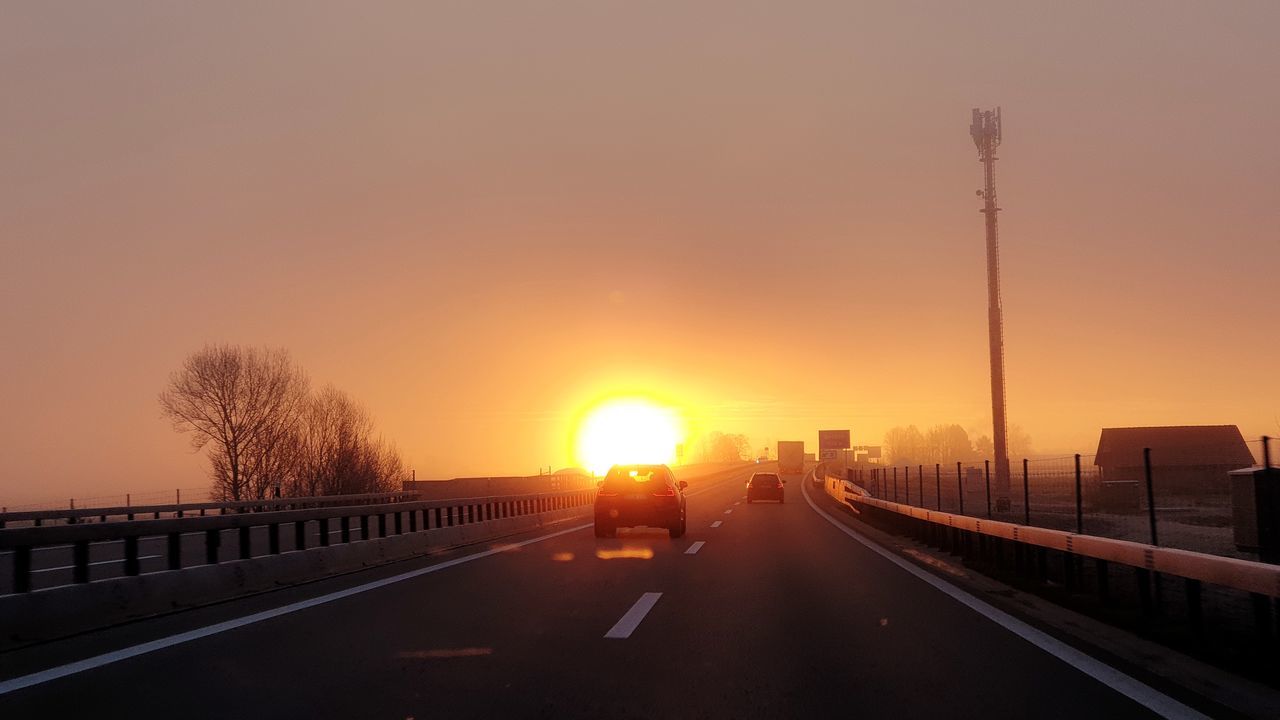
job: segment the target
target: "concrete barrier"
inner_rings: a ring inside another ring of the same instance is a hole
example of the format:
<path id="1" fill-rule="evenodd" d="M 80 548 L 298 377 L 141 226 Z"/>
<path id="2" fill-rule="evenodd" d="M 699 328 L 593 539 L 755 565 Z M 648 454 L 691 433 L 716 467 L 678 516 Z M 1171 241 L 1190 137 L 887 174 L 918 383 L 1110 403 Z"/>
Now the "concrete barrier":
<path id="1" fill-rule="evenodd" d="M 344 574 L 444 550 L 496 539 L 591 516 L 591 505 L 581 506 L 361 541 L 169 571 L 122 577 L 0 597 L 0 651 L 100 628 Z"/>

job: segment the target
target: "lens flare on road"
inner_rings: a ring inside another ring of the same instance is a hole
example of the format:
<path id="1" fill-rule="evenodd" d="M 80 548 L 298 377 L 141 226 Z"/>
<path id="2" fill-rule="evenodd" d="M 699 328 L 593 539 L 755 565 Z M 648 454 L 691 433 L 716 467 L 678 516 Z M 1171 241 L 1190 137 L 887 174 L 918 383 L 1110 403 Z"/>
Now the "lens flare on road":
<path id="1" fill-rule="evenodd" d="M 605 401 L 587 413 L 577 429 L 575 454 L 580 464 L 596 474 L 604 474 L 612 464 L 648 463 L 675 463 L 677 446 L 684 441 L 684 423 L 678 412 L 673 409 L 643 398 L 628 398 Z"/>

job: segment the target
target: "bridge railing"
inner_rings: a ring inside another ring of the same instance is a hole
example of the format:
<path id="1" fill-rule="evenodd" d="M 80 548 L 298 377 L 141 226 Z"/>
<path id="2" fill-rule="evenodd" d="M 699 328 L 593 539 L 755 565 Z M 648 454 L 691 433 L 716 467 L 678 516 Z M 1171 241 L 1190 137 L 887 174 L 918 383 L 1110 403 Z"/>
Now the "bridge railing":
<path id="1" fill-rule="evenodd" d="M 355 542 L 429 530 L 459 526 L 578 507 L 594 502 L 595 489 L 519 495 L 337 506 L 165 519 L 0 529 L 0 551 L 12 551 L 13 592 L 20 593 L 32 591 L 32 552 L 40 548 L 71 545 L 73 583 L 89 583 L 92 547 L 107 542 L 123 542 L 123 575 L 134 576 L 141 574 L 140 541 L 147 538 L 166 538 L 166 569 L 183 569 L 183 536 L 195 533 L 203 536 L 204 564 L 218 564 L 222 558 L 221 547 L 224 531 L 237 530 L 238 560 L 282 553 L 281 534 L 292 530 L 292 550 L 306 550 L 312 528 L 318 530 L 318 545 L 327 546 L 335 542 L 330 535 L 337 533 L 339 544 L 352 542 L 353 525 L 359 528 L 360 537 Z M 265 529 L 265 540 L 253 530 Z M 332 524 L 338 525 L 335 533 L 329 532 Z"/>
<path id="2" fill-rule="evenodd" d="M 156 520 L 167 514 L 179 518 L 196 515 L 239 513 L 312 508 L 332 506 L 401 502 L 419 499 L 420 495 L 417 491 L 399 491 L 395 492 L 321 496 L 290 497 L 232 501 L 146 505 L 132 505 L 90 508 L 0 512 L 0 530 L 16 523 L 27 522 L 37 527 L 54 522 L 73 524 L 96 520 L 104 523 L 109 520 L 123 518 L 130 521 L 150 516 Z"/>

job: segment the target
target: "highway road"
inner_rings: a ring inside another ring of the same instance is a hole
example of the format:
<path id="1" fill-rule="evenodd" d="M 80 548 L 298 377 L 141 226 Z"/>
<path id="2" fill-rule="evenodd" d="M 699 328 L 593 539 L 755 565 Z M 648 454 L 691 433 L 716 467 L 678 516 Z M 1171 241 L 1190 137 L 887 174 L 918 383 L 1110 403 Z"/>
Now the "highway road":
<path id="1" fill-rule="evenodd" d="M 472 547 L 0 655 L 0 717 L 203 717 L 339 718 L 540 717 L 680 718 L 759 717 L 1147 717 L 1153 707 L 1167 716 L 1196 717 L 1189 709 L 1109 668 L 1056 646 L 991 613 L 957 599 L 945 583 L 891 558 L 854 537 L 819 496 L 806 500 L 798 477 L 790 478 L 785 505 L 743 502 L 745 475 L 690 488 L 688 535 L 674 541 L 663 531 L 622 531 L 617 539 L 596 540 L 586 518 L 487 545 Z"/>

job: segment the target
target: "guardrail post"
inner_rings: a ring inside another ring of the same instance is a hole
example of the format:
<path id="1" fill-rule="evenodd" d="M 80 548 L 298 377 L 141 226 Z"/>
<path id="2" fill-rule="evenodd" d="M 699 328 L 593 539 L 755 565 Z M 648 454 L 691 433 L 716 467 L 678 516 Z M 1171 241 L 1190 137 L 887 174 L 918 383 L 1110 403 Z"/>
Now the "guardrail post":
<path id="1" fill-rule="evenodd" d="M 1070 552 L 1062 552 L 1063 566 L 1063 571 L 1064 587 L 1068 595 L 1073 594 L 1076 590 L 1076 557 Z"/>
<path id="2" fill-rule="evenodd" d="M 1272 605 L 1271 598 L 1267 595 L 1259 593 L 1250 593 L 1255 618 L 1256 634 L 1262 646 L 1267 647 L 1272 634 Z"/>
<path id="3" fill-rule="evenodd" d="M 88 541 L 77 541 L 72 544 L 72 583 L 88 583 Z"/>
<path id="4" fill-rule="evenodd" d="M 239 559 L 246 560 L 252 558 L 251 530 L 251 526 L 241 526 L 238 530 Z"/>
<path id="5" fill-rule="evenodd" d="M 138 536 L 129 536 L 124 539 L 124 574 L 128 576 L 135 576 L 140 574 L 140 566 L 138 548 Z"/>
<path id="6" fill-rule="evenodd" d="M 318 518 L 319 538 L 319 542 L 321 546 L 327 546 L 330 544 L 329 539 L 329 525 L 328 518 Z"/>
<path id="7" fill-rule="evenodd" d="M 206 564 L 217 564 L 219 561 L 219 549 L 221 537 L 220 531 L 216 529 L 207 529 L 205 533 Z"/>
<path id="8" fill-rule="evenodd" d="M 181 532 L 174 531 L 167 534 L 167 566 L 169 570 L 180 570 L 182 566 L 181 559 Z"/>
<path id="9" fill-rule="evenodd" d="M 307 541 L 305 532 L 306 526 L 306 521 L 294 521 L 295 531 L 295 550 L 305 550 L 307 546 Z"/>
<path id="10" fill-rule="evenodd" d="M 1151 590 L 1151 572 L 1144 568 L 1136 568 L 1135 575 L 1137 579 L 1140 605 L 1141 611 L 1143 615 L 1148 617 L 1154 614 L 1154 609 Z"/>
<path id="11" fill-rule="evenodd" d="M 273 555 L 277 555 L 281 553 L 280 544 L 280 532 L 279 523 L 270 523 L 268 526 L 268 537 L 269 553 Z"/>
<path id="12" fill-rule="evenodd" d="M 958 460 L 956 464 L 957 474 L 957 482 L 959 505 L 959 514 L 964 516 L 964 494 L 962 468 L 962 463 Z"/>
<path id="13" fill-rule="evenodd" d="M 987 516 L 990 520 L 992 516 L 991 495 L 990 474 L 990 460 L 984 460 L 986 493 Z"/>
<path id="14" fill-rule="evenodd" d="M 1151 460 L 1150 456 L 1151 448 L 1143 448 L 1143 458 L 1145 475 L 1150 527 L 1151 545 L 1158 546 L 1156 512 L 1154 500 L 1153 484 Z"/>
<path id="15" fill-rule="evenodd" d="M 14 549 L 13 558 L 13 582 L 14 592 L 23 593 L 31 591 L 32 550 L 31 546 L 19 546 Z"/>
<path id="16" fill-rule="evenodd" d="M 1187 606 L 1188 620 L 1197 642 L 1203 638 L 1203 617 L 1201 597 L 1201 582 L 1195 579 L 1187 578 L 1185 582 L 1185 591 Z"/>
<path id="17" fill-rule="evenodd" d="M 341 532 L 340 537 L 343 544 L 351 543 L 350 530 L 350 518 L 344 515 L 340 519 L 340 530 Z"/>
<path id="18" fill-rule="evenodd" d="M 1024 502 L 1024 525 L 1030 525 L 1029 487 L 1028 459 L 1024 458 L 1022 463 L 1023 467 Z"/>

